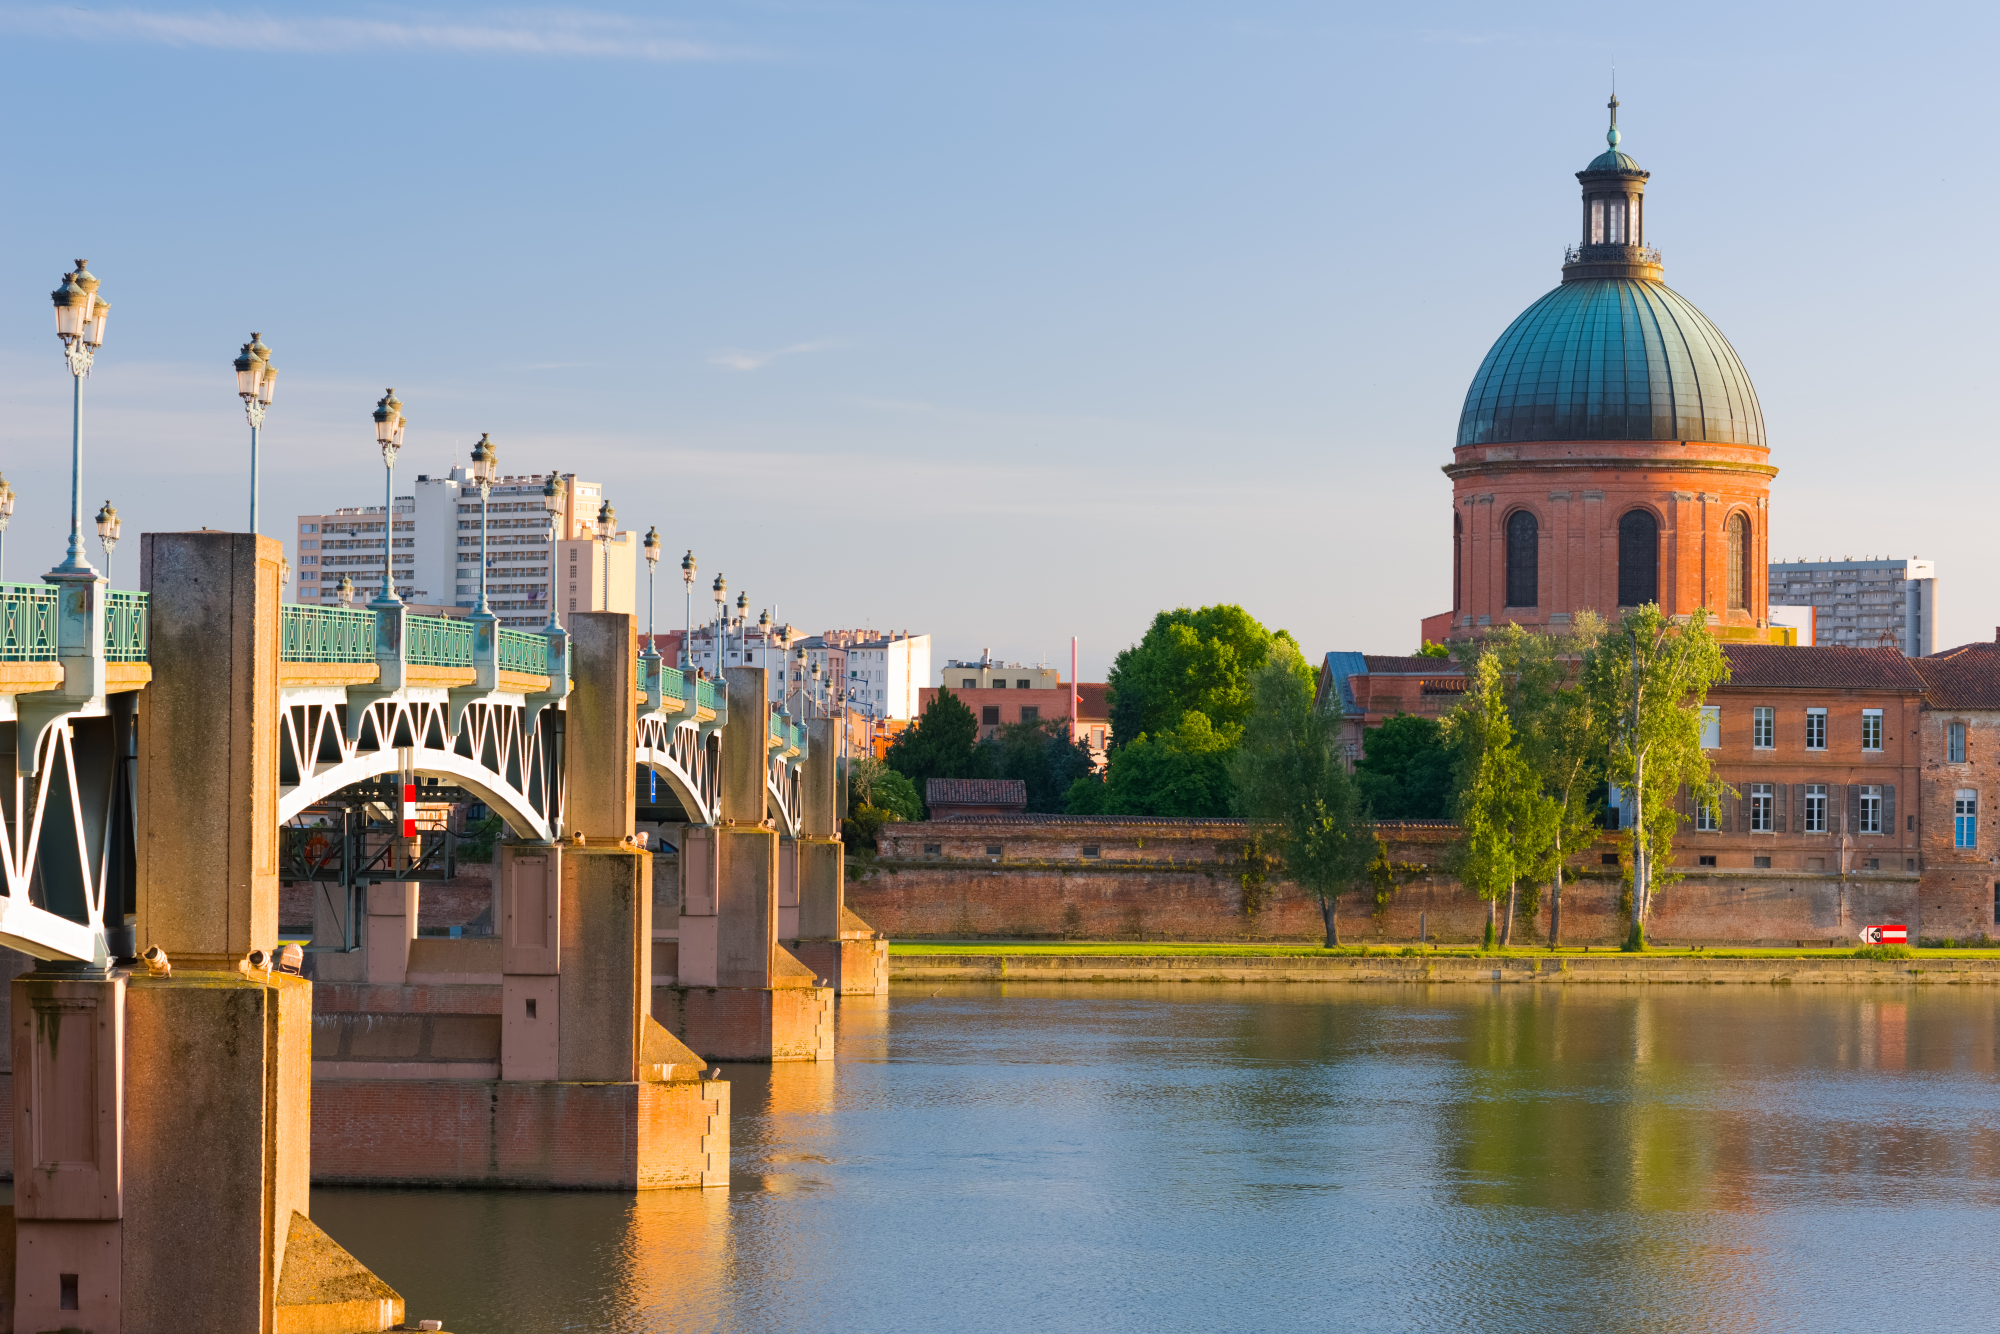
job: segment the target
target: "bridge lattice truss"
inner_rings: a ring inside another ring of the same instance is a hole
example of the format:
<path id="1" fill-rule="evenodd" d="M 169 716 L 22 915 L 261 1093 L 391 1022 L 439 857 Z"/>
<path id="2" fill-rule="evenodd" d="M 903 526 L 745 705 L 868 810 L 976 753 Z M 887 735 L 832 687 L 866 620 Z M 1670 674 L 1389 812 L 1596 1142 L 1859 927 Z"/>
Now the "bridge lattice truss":
<path id="1" fill-rule="evenodd" d="M 23 776 L 16 764 L 12 783 L 0 782 L 0 872 L 4 872 L 5 898 L 0 900 L 0 943 L 42 959 L 104 963 L 108 957 L 104 923 L 131 909 L 134 866 L 133 718 L 130 695 L 118 695 L 92 715 L 71 714 L 41 728 L 31 742 L 35 773 Z M 0 724 L 9 752 L 22 724 Z"/>
<path id="2" fill-rule="evenodd" d="M 720 806 L 720 762 L 714 733 L 691 720 L 669 714 L 653 713 L 639 716 L 636 732 L 635 761 L 640 768 L 651 770 L 665 780 L 691 823 L 714 823 Z"/>
<path id="3" fill-rule="evenodd" d="M 286 823 L 351 784 L 402 771 L 406 755 L 411 772 L 449 782 L 476 795 L 521 838 L 547 842 L 561 835 L 562 770 L 551 743 L 554 724 L 547 708 L 530 708 L 521 696 L 488 696 L 454 709 L 444 688 L 410 687 L 388 696 L 368 698 L 337 688 L 286 688 L 282 693 L 279 819 Z"/>

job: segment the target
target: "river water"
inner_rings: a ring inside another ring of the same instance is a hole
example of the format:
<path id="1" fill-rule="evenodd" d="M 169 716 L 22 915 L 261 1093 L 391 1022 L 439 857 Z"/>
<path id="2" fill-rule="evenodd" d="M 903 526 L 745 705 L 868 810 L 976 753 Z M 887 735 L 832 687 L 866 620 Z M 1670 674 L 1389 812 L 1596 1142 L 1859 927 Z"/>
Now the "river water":
<path id="1" fill-rule="evenodd" d="M 315 1190 L 314 1218 L 408 1297 L 410 1318 L 441 1318 L 452 1334 L 557 1331 L 1316 1330 L 1872 1330 L 1926 1323 L 1981 1327 L 2000 1299 L 2000 997 L 1991 988 L 1519 986 L 898 986 L 889 998 L 842 1001 L 836 1063 L 733 1068 L 733 1186 L 725 1191 L 614 1194 Z"/>

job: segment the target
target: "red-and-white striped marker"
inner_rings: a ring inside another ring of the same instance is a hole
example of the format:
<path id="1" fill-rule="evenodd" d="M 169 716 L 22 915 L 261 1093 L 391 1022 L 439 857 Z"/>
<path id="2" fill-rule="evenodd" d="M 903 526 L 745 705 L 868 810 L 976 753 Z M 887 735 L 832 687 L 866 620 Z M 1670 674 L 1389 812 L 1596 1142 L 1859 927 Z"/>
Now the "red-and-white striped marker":
<path id="1" fill-rule="evenodd" d="M 402 824 L 403 838 L 417 838 L 417 789 L 415 784 L 404 784 L 402 806 Z"/>
<path id="2" fill-rule="evenodd" d="M 1908 944 L 1908 929 L 1906 925 L 1898 924 L 1881 924 L 1865 926 L 1860 933 L 1863 944 Z"/>

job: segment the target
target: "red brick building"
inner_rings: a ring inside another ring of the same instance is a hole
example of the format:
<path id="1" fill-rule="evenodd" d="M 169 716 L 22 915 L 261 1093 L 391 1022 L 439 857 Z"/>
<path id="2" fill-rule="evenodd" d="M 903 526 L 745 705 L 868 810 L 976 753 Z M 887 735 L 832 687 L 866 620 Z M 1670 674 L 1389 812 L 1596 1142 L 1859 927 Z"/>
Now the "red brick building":
<path id="1" fill-rule="evenodd" d="M 952 694 L 972 710 L 979 723 L 979 735 L 982 740 L 995 735 L 1002 725 L 1044 721 L 1070 717 L 1070 689 L 1066 684 L 1052 689 L 1018 688 L 952 689 Z M 1108 686 L 1103 683 L 1081 683 L 1076 686 L 1077 710 L 1072 737 L 1088 744 L 1100 768 L 1104 762 L 1111 733 L 1107 696 Z M 926 687 L 919 690 L 919 712 L 927 712 L 940 691 L 938 687 Z"/>

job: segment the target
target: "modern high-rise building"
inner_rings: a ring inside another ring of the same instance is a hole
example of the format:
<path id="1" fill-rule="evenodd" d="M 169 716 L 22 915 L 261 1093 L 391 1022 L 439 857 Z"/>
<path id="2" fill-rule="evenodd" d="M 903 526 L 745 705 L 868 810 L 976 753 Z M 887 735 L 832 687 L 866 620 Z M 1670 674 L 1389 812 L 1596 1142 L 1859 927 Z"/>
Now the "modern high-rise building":
<path id="1" fill-rule="evenodd" d="M 602 485 L 565 474 L 557 478 L 563 504 L 556 521 L 557 563 L 552 572 L 543 474 L 497 475 L 485 507 L 488 602 L 503 625 L 530 630 L 548 623 L 552 578 L 559 621 L 573 611 L 634 610 L 639 540 L 630 530 L 599 535 L 596 522 L 604 498 Z M 391 551 L 397 595 L 412 603 L 469 609 L 478 604 L 482 510 L 476 482 L 466 466 L 441 477 L 419 474 L 409 495 L 396 497 Z M 327 604 L 336 601 L 340 576 L 352 578 L 357 606 L 378 595 L 383 579 L 383 507 L 360 506 L 298 516 L 296 577 L 300 602 Z"/>
<path id="2" fill-rule="evenodd" d="M 1934 561 L 1905 559 L 1775 562 L 1767 567 L 1771 605 L 1813 607 L 1813 642 L 1819 646 L 1896 648 L 1909 656 L 1925 656 L 1935 651 L 1936 583 Z"/>

